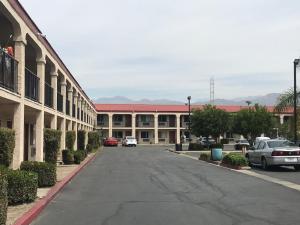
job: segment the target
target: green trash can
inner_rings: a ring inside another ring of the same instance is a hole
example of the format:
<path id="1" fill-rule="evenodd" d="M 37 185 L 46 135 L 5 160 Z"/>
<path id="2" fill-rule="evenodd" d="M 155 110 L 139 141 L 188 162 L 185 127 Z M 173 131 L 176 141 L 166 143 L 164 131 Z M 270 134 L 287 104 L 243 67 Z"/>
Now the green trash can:
<path id="1" fill-rule="evenodd" d="M 222 159 L 222 148 L 212 148 L 211 157 L 212 155 L 212 160 L 215 161 L 221 161 Z"/>

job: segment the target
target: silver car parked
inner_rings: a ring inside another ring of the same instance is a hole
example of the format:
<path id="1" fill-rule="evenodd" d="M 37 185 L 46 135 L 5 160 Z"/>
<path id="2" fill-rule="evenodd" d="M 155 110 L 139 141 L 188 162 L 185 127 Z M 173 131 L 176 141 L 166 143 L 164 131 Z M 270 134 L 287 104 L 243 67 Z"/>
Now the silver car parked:
<path id="1" fill-rule="evenodd" d="M 293 145 L 293 143 L 286 140 L 272 139 L 270 140 L 263 140 L 259 142 L 251 149 L 246 153 L 246 158 L 248 159 L 249 165 L 260 165 L 266 170 L 270 166 L 294 166 L 295 170 L 300 170 L 300 147 Z"/>

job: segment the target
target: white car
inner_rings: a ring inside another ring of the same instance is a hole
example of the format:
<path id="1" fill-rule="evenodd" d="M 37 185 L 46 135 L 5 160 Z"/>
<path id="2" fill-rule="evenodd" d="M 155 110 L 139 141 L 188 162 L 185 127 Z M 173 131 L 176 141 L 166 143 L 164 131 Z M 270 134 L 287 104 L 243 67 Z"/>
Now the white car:
<path id="1" fill-rule="evenodd" d="M 122 146 L 132 146 L 136 147 L 137 143 L 137 142 L 136 138 L 135 138 L 131 136 L 126 136 L 122 141 Z"/>
<path id="2" fill-rule="evenodd" d="M 263 169 L 267 169 L 270 166 L 294 166 L 295 170 L 300 170 L 300 148 L 287 140 L 271 139 L 269 140 L 262 140 L 257 143 L 256 142 L 256 146 L 249 150 L 246 154 L 246 158 L 248 159 L 249 165 L 261 165 Z"/>

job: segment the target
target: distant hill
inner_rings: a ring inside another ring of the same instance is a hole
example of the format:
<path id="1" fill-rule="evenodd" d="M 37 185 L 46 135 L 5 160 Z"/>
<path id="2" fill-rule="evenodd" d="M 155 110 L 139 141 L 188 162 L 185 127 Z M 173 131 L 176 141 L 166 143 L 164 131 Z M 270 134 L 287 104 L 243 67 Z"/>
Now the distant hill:
<path id="1" fill-rule="evenodd" d="M 272 106 L 276 104 L 277 100 L 280 95 L 279 93 L 272 93 L 267 95 L 259 96 L 253 96 L 243 97 L 231 99 L 215 99 L 215 104 L 218 105 L 238 105 L 245 106 L 247 105 L 246 101 L 251 101 L 252 104 L 259 103 L 257 104 Z M 169 105 L 182 105 L 186 103 L 184 102 L 166 99 L 157 99 L 151 100 L 149 99 L 133 100 L 126 97 L 120 96 L 116 96 L 114 97 L 108 97 L 98 98 L 94 100 L 95 103 L 104 104 L 148 104 Z M 196 99 L 192 104 L 198 104 L 200 105 L 209 103 L 209 101 L 203 99 L 199 100 Z"/>

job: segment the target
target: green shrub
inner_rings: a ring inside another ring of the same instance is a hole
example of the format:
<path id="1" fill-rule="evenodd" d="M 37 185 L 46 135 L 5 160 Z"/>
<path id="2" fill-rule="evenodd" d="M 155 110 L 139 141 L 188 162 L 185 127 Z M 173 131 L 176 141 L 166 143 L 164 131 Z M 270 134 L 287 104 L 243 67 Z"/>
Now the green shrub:
<path id="1" fill-rule="evenodd" d="M 77 149 L 85 149 L 85 144 L 86 132 L 83 130 L 79 130 L 77 133 Z"/>
<path id="2" fill-rule="evenodd" d="M 26 171 L 16 170 L 7 170 L 8 190 L 8 204 L 11 205 L 31 202 L 35 200 L 37 196 L 38 180 L 38 175 L 35 173 Z"/>
<path id="3" fill-rule="evenodd" d="M 7 179 L 6 174 L 2 171 L 0 169 L 0 225 L 4 225 L 6 224 L 7 212 L 7 206 L 8 202 L 7 193 Z"/>
<path id="4" fill-rule="evenodd" d="M 62 159 L 64 164 L 69 165 L 74 163 L 74 152 L 70 150 L 63 150 L 62 153 Z"/>
<path id="5" fill-rule="evenodd" d="M 74 163 L 76 164 L 80 164 L 85 158 L 85 152 L 81 150 L 78 150 L 74 152 Z"/>
<path id="6" fill-rule="evenodd" d="M 91 151 L 94 149 L 98 149 L 100 145 L 100 136 L 99 132 L 93 131 L 94 132 L 89 132 L 88 135 L 88 144 L 91 145 L 90 151 L 88 149 L 88 152 L 93 152 Z"/>
<path id="7" fill-rule="evenodd" d="M 215 143 L 217 144 L 212 144 L 210 147 L 210 149 L 217 148 L 221 148 L 222 150 L 223 146 L 221 143 Z"/>
<path id="8" fill-rule="evenodd" d="M 66 148 L 70 150 L 74 150 L 74 144 L 76 139 L 76 135 L 75 131 L 67 131 L 66 134 Z"/>
<path id="9" fill-rule="evenodd" d="M 210 158 L 210 154 L 206 153 L 201 153 L 199 159 L 201 160 L 208 161 Z"/>
<path id="10" fill-rule="evenodd" d="M 88 153 L 92 152 L 94 148 L 93 147 L 91 144 L 87 144 L 86 149 L 87 154 Z"/>
<path id="11" fill-rule="evenodd" d="M 238 153 L 228 153 L 230 154 L 226 154 L 223 158 L 222 163 L 234 166 L 247 166 L 247 159 L 242 155 Z"/>
<path id="12" fill-rule="evenodd" d="M 45 160 L 46 162 L 56 164 L 57 160 L 57 155 L 60 147 L 61 131 L 56 130 L 52 129 L 44 129 L 44 142 L 45 156 Z"/>
<path id="13" fill-rule="evenodd" d="M 225 139 L 221 139 L 220 143 L 223 145 L 225 144 L 229 144 L 229 139 L 223 138 Z"/>
<path id="14" fill-rule="evenodd" d="M 15 133 L 12 129 L 4 128 L 0 128 L 0 164 L 1 164 L 7 167 L 11 164 L 13 156 L 13 153 L 15 145 Z"/>
<path id="15" fill-rule="evenodd" d="M 53 163 L 41 162 L 22 162 L 20 168 L 22 170 L 34 172 L 38 174 L 38 187 L 47 187 L 55 185 L 57 179 L 56 174 L 56 165 L 52 164 Z"/>
<path id="16" fill-rule="evenodd" d="M 189 151 L 198 150 L 204 150 L 204 146 L 198 143 L 189 143 L 188 151 L 189 149 Z"/>

